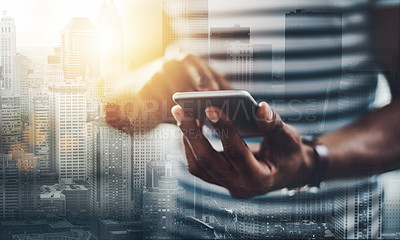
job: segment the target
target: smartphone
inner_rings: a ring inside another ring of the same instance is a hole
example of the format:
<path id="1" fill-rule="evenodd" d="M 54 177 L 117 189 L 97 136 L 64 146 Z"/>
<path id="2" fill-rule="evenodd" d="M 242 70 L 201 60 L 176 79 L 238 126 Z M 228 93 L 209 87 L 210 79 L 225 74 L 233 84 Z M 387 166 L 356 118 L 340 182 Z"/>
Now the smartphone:
<path id="1" fill-rule="evenodd" d="M 205 109 L 210 106 L 214 106 L 223 110 L 232 121 L 241 137 L 247 137 L 260 136 L 260 132 L 255 121 L 258 104 L 254 99 L 247 91 L 237 90 L 223 90 L 221 91 L 207 91 L 185 92 L 178 92 L 173 95 L 173 101 L 180 106 L 187 112 L 192 112 L 194 117 L 196 117 L 202 124 L 212 127 L 205 113 Z"/>

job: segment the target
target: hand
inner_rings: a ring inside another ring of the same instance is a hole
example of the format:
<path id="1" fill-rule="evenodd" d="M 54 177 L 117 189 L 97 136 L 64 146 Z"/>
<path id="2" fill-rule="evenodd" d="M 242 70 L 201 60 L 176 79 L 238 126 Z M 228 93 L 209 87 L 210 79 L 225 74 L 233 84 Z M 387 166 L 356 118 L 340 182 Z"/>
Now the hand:
<path id="1" fill-rule="evenodd" d="M 144 99 L 154 99 L 160 101 L 167 101 L 168 111 L 174 104 L 172 96 L 175 92 L 198 91 L 226 90 L 231 88 L 225 78 L 214 70 L 201 58 L 193 55 L 187 55 L 182 58 L 178 58 L 165 63 L 160 71 L 154 74 L 150 81 L 139 91 L 139 96 Z"/>
<path id="2" fill-rule="evenodd" d="M 170 114 L 169 110 L 174 104 L 172 96 L 175 92 L 196 91 L 221 90 L 232 89 L 224 77 L 216 72 L 202 59 L 193 55 L 186 55 L 186 56 L 165 62 L 162 66 L 140 90 L 135 94 L 124 94 L 124 90 L 117 94 L 122 101 L 106 106 L 106 119 L 109 124 L 117 128 L 128 132 L 133 126 L 144 125 L 154 127 L 161 122 L 174 122 L 174 118 Z M 133 87 L 127 86 L 128 91 Z"/>
<path id="3" fill-rule="evenodd" d="M 241 199 L 248 198 L 285 187 L 296 187 L 305 185 L 314 167 L 314 153 L 312 147 L 302 144 L 298 130 L 283 122 L 278 114 L 277 115 L 267 103 L 261 102 L 256 113 L 258 127 L 264 136 L 260 149 L 257 153 L 253 154 L 239 135 L 232 122 L 225 113 L 216 107 L 209 107 L 205 110 L 208 118 L 220 137 L 224 150 L 220 152 L 216 151 L 202 133 L 200 122 L 189 113 L 184 111 L 180 106 L 176 105 L 171 110 L 183 134 L 183 139 L 187 161 L 188 170 L 194 175 L 210 183 L 219 185 L 228 189 L 233 197 Z"/>

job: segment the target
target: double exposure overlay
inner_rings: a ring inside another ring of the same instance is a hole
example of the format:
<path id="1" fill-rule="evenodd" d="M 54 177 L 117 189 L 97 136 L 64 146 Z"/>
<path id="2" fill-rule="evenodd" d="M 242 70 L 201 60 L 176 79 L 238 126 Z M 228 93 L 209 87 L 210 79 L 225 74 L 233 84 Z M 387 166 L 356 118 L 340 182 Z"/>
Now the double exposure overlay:
<path id="1" fill-rule="evenodd" d="M 223 166 L 216 157 L 211 165 L 196 153 L 199 147 L 191 138 L 209 140 L 211 148 L 221 151 L 227 148 L 224 139 L 232 139 L 232 132 L 217 132 L 207 126 L 199 126 L 199 132 L 184 132 L 185 123 L 177 122 L 171 111 L 175 104 L 171 97 L 176 92 L 230 90 L 234 89 L 248 91 L 258 103 L 267 102 L 274 114 L 296 130 L 300 138 L 309 139 L 359 123 L 361 129 L 364 125 L 358 120 L 386 106 L 392 112 L 388 119 L 399 119 L 398 99 L 400 95 L 399 50 L 400 0 L 271 0 L 267 1 L 245 0 L 216 1 L 204 0 L 0 0 L 0 240 L 43 240 L 207 239 L 400 239 L 400 187 L 399 124 L 383 120 L 379 125 L 392 135 L 393 142 L 383 141 L 387 136 L 372 127 L 369 144 L 342 144 L 343 153 L 351 154 L 351 149 L 361 149 L 357 159 L 370 159 L 336 171 L 335 176 L 312 185 L 302 179 L 249 195 L 244 186 L 224 184 L 241 182 L 242 176 L 236 175 L 229 181 L 217 177 L 218 173 L 213 167 Z M 264 142 L 285 142 L 281 139 L 261 135 L 257 137 L 243 137 L 244 146 L 254 152 L 263 149 Z M 190 167 L 192 159 L 200 165 L 209 178 Z M 278 151 L 289 154 L 287 150 L 277 147 L 264 154 L 269 158 Z M 351 131 L 345 135 L 346 139 L 362 139 Z M 385 165 L 386 156 L 396 160 L 391 166 Z M 230 152 L 242 154 L 241 148 Z M 253 156 L 261 162 L 260 153 Z"/>

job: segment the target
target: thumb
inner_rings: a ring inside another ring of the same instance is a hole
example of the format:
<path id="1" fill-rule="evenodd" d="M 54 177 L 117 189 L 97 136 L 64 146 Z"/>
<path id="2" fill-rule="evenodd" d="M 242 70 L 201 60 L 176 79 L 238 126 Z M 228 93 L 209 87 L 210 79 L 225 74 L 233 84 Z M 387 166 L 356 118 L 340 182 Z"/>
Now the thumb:
<path id="1" fill-rule="evenodd" d="M 298 139 L 300 139 L 298 132 L 295 128 L 290 125 L 285 123 L 281 118 L 273 109 L 270 105 L 265 102 L 261 102 L 258 107 L 256 115 L 256 122 L 258 127 L 268 141 L 268 142 L 281 145 L 282 148 L 288 150 L 292 148 L 297 148 L 299 143 Z"/>

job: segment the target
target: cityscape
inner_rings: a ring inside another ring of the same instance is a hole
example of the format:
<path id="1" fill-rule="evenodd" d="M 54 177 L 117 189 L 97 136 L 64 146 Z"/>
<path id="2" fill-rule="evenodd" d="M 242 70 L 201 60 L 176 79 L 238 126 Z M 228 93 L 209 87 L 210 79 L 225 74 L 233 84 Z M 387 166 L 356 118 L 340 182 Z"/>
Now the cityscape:
<path id="1" fill-rule="evenodd" d="M 128 134 L 109 125 L 105 112 L 117 106 L 107 102 L 107 97 L 119 85 L 119 81 L 130 77 L 126 57 L 124 23 L 117 6 L 118 0 L 103 0 L 95 23 L 87 16 L 71 17 L 63 29 L 59 29 L 60 41 L 43 63 L 33 54 L 17 51 L 18 21 L 7 12 L 7 5 L 1 5 L 0 36 L 0 240 L 68 240 L 178 239 L 400 239 L 400 190 L 395 187 L 400 180 L 398 171 L 361 179 L 356 178 L 324 182 L 320 187 L 299 191 L 284 189 L 247 200 L 234 200 L 227 190 L 207 183 L 191 175 L 185 165 L 186 159 L 179 130 L 175 125 L 163 123 L 152 129 L 141 119 L 135 122 L 134 131 Z M 359 60 L 345 58 L 347 45 L 344 13 L 328 9 L 283 9 L 279 14 L 284 30 L 276 33 L 264 32 L 240 19 L 227 24 L 217 21 L 224 12 L 212 11 L 212 3 L 207 0 L 159 0 L 162 10 L 161 23 L 163 51 L 193 49 L 193 53 L 201 56 L 226 77 L 234 88 L 248 90 L 258 101 L 267 100 L 276 108 L 289 113 L 282 118 L 299 128 L 303 135 L 317 135 L 343 125 L 354 119 L 358 108 L 375 93 L 376 84 L 373 80 L 378 74 L 370 68 L 371 60 L 367 58 Z M 310 38 L 316 34 L 330 35 L 332 48 L 322 53 L 315 51 L 308 55 L 330 54 L 329 79 L 317 86 L 310 81 L 309 86 L 315 92 L 324 89 L 322 94 L 295 96 L 298 80 L 323 78 L 315 72 L 298 74 L 294 68 L 311 68 L 310 62 L 299 57 L 313 41 L 294 54 L 284 50 L 298 47 L 298 40 Z M 323 24 L 324 30 L 319 33 L 318 29 L 304 33 L 299 30 L 317 24 Z M 356 81 L 360 90 L 352 97 L 349 92 Z M 267 81 L 266 91 L 260 91 L 261 81 Z M 305 109 L 305 114 L 297 115 L 298 109 Z M 272 39 L 277 37 L 284 39 L 279 43 Z M 339 108 L 338 114 L 331 113 Z M 340 101 L 329 101 L 336 98 Z"/>

